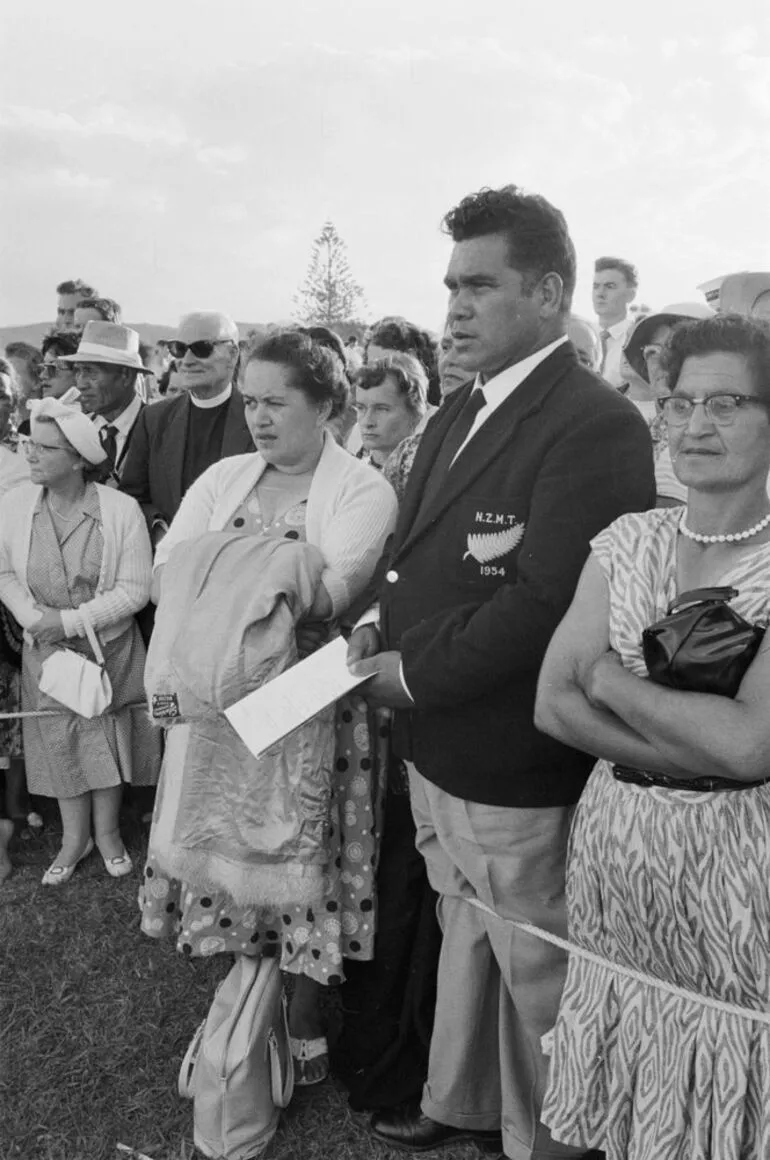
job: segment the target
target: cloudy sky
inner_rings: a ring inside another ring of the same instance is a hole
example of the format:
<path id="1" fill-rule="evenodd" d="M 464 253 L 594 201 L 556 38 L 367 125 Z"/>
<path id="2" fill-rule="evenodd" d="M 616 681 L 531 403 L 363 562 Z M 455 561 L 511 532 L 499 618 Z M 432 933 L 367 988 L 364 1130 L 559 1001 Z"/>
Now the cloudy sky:
<path id="1" fill-rule="evenodd" d="M 512 181 L 543 193 L 567 214 L 580 259 L 578 307 L 590 311 L 591 258 L 606 252 L 627 256 L 640 266 L 642 299 L 653 305 L 696 297 L 696 283 L 738 269 L 770 269 L 770 20 L 767 0 L 642 0 L 626 3 L 417 0 L 132 0 L 124 6 L 27 0 L 4 7 L 0 88 L 0 325 L 50 319 L 56 281 L 78 275 L 121 302 L 129 320 L 169 324 L 190 308 L 219 308 L 249 322 L 286 319 L 306 269 L 313 239 L 329 217 L 347 242 L 352 270 L 366 290 L 369 318 L 397 312 L 437 328 L 445 308 L 441 283 L 449 246 L 439 229 L 442 214 L 470 189 Z"/>

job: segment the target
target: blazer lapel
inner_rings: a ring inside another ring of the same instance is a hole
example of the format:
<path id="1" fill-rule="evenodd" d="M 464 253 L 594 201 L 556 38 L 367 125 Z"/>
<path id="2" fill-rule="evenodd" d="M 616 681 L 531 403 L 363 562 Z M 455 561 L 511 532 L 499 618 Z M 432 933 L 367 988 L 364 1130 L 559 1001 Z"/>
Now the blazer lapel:
<path id="1" fill-rule="evenodd" d="M 187 436 L 188 416 L 190 405 L 189 399 L 186 393 L 178 397 L 178 404 L 170 410 L 163 437 L 162 456 L 171 499 L 170 509 L 176 511 L 181 504 L 185 448 Z"/>
<path id="2" fill-rule="evenodd" d="M 394 551 L 400 551 L 400 544 L 410 538 L 413 525 L 420 507 L 424 489 L 439 450 L 447 433 L 454 422 L 457 412 L 461 409 L 471 392 L 473 383 L 462 388 L 447 402 L 443 403 L 426 428 L 421 438 L 419 447 L 409 476 L 408 485 L 401 504 L 397 526 L 394 537 Z"/>
<path id="3" fill-rule="evenodd" d="M 445 483 L 432 503 L 423 511 L 418 510 L 425 479 L 429 473 L 441 441 L 456 413 L 455 408 L 437 433 L 436 443 L 431 451 L 429 463 L 427 455 L 421 465 L 421 473 L 415 481 L 419 491 L 411 496 L 412 520 L 400 544 L 395 547 L 394 559 L 408 550 L 485 471 L 489 464 L 502 454 L 510 453 L 515 432 L 520 423 L 541 408 L 554 386 L 575 360 L 570 344 L 558 348 L 521 383 L 496 410 L 473 437 L 447 472 Z M 457 394 L 464 395 L 457 405 L 461 406 L 470 393 L 472 385 Z M 413 491 L 411 477 L 406 494 Z M 571 357 L 564 358 L 568 351 Z"/>

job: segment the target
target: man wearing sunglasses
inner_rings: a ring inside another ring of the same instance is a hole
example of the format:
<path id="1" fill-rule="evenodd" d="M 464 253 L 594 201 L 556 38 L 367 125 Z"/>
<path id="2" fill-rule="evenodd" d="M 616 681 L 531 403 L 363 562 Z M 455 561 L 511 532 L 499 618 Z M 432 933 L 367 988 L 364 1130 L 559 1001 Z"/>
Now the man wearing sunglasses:
<path id="1" fill-rule="evenodd" d="M 210 466 L 225 457 L 254 450 L 246 424 L 242 396 L 234 388 L 239 350 L 237 326 L 227 315 L 216 312 L 197 312 L 182 317 L 177 338 L 168 344 L 171 355 L 177 362 L 181 394 L 148 407 L 142 412 L 126 461 L 120 486 L 143 506 L 154 546 L 160 541 L 177 510 L 188 487 Z"/>

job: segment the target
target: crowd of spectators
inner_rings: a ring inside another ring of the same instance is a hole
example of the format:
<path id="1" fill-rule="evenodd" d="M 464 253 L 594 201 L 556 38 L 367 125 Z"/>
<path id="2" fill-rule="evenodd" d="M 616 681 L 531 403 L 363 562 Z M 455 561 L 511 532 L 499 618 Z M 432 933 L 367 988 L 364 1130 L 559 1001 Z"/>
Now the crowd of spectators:
<path id="1" fill-rule="evenodd" d="M 195 311 L 152 348 L 123 320 L 120 305 L 78 278 L 57 284 L 56 319 L 40 345 L 8 343 L 0 368 L 0 884 L 12 873 L 14 841 L 28 827 L 61 826 L 61 847 L 41 883 L 62 890 L 95 849 L 112 879 L 140 875 L 140 929 L 190 957 L 272 955 L 293 979 L 289 1019 L 296 1083 L 311 1086 L 336 1073 L 382 1143 L 418 1153 L 463 1140 L 516 1160 L 577 1156 L 632 1160 L 766 1160 L 770 1149 L 770 721 L 766 713 L 770 650 L 761 637 L 770 616 L 770 275 L 737 274 L 708 285 L 708 299 L 635 310 L 640 274 L 630 260 L 605 254 L 593 262 L 594 322 L 572 313 L 577 260 L 564 216 L 544 198 L 511 186 L 470 194 L 446 215 L 448 315 L 438 335 L 396 315 L 373 322 L 361 341 L 344 326 L 274 327 L 248 338 L 225 312 Z M 359 688 L 256 757 L 235 734 L 223 710 L 342 634 Z M 108 709 L 90 715 L 51 692 L 52 664 L 96 659 L 110 689 Z M 120 831 L 126 786 L 144 811 L 149 843 L 141 872 Z M 703 609 L 722 619 L 722 635 L 677 637 L 680 613 Z M 330 1044 L 324 992 L 342 988 L 342 1026 Z M 649 640 L 659 630 L 670 644 L 665 666 L 652 664 Z"/>

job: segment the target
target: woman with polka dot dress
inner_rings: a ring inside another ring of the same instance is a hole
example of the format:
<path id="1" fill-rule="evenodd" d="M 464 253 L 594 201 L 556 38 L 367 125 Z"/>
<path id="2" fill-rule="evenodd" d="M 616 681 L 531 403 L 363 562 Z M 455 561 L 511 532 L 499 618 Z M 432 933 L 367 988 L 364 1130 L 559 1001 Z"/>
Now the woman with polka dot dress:
<path id="1" fill-rule="evenodd" d="M 324 556 L 325 568 L 308 623 L 297 627 L 300 654 L 337 631 L 337 622 L 369 583 L 395 521 L 397 502 L 391 487 L 380 475 L 338 446 L 325 428 L 346 403 L 346 387 L 342 367 L 333 354 L 297 330 L 271 333 L 251 354 L 241 381 L 247 420 L 257 453 L 231 457 L 213 466 L 192 485 L 156 555 L 154 587 L 157 599 L 165 562 L 177 544 L 215 530 L 290 539 L 315 545 Z M 337 705 L 337 741 L 328 830 L 329 844 L 323 894 L 318 904 L 268 908 L 255 898 L 252 905 L 235 905 L 225 892 L 208 893 L 164 874 L 150 848 L 140 900 L 143 932 L 155 938 L 174 933 L 180 952 L 192 956 L 232 953 L 280 957 L 281 968 L 295 976 L 289 1020 L 297 1083 L 318 1083 L 328 1075 L 328 1052 L 320 1001 L 322 988 L 344 981 L 344 958 L 372 959 L 376 919 L 375 874 L 382 788 L 385 780 L 387 732 L 358 698 L 346 698 Z"/>

